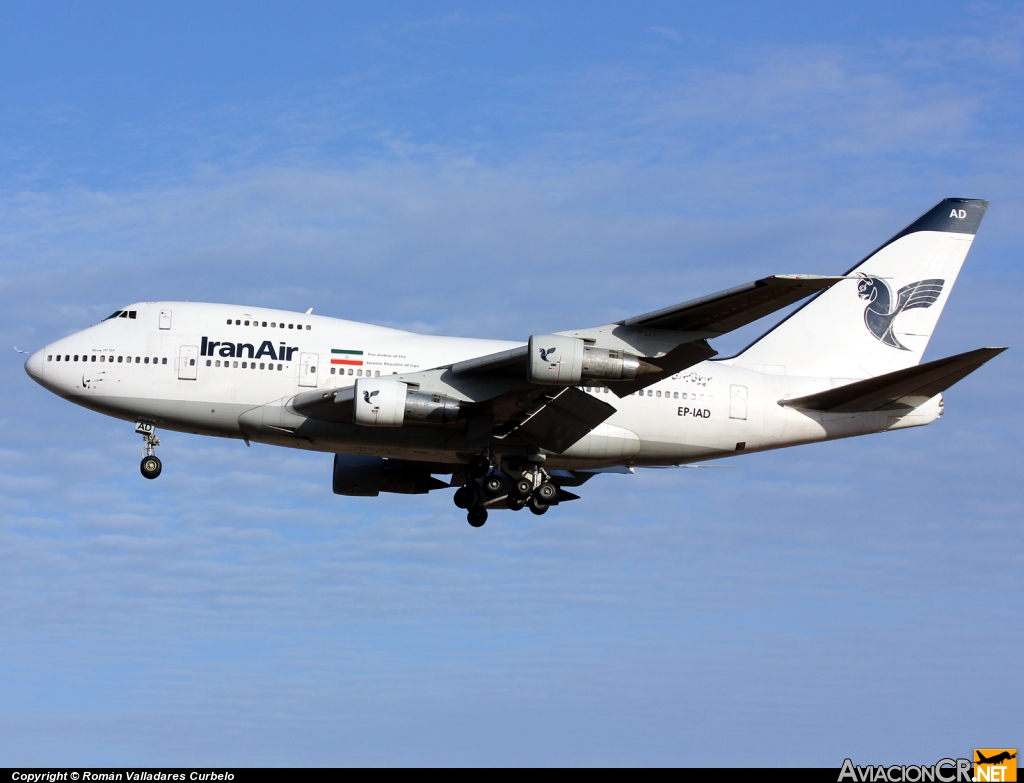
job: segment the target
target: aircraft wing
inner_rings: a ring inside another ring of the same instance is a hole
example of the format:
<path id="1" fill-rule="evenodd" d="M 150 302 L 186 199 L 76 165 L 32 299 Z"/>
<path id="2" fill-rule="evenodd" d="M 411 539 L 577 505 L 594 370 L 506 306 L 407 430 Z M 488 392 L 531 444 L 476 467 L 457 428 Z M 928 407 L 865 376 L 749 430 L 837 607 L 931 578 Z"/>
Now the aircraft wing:
<path id="1" fill-rule="evenodd" d="M 778 401 L 781 406 L 836 413 L 850 413 L 912 408 L 917 406 L 945 390 L 1005 350 L 1004 347 L 978 349 L 919 365 L 802 397 Z"/>
<path id="2" fill-rule="evenodd" d="M 685 303 L 599 327 L 543 336 L 542 343 L 565 341 L 581 352 L 592 350 L 616 353 L 617 361 L 628 355 L 638 368 L 633 378 L 590 375 L 552 383 L 530 380 L 528 344 L 427 370 L 394 376 L 394 380 L 408 384 L 410 388 L 459 399 L 460 419 L 468 419 L 467 440 L 473 442 L 492 437 L 560 454 L 616 412 L 613 406 L 577 388 L 584 385 L 606 387 L 621 398 L 716 355 L 706 340 L 738 328 L 825 289 L 845 278 L 808 275 L 775 275 Z M 304 416 L 338 423 L 352 421 L 353 391 L 351 387 L 335 390 L 316 390 L 299 394 L 289 401 L 292 411 Z"/>
<path id="3" fill-rule="evenodd" d="M 625 332 L 635 328 L 663 330 L 684 333 L 676 343 L 675 347 L 661 356 L 647 359 L 666 371 L 659 376 L 647 379 L 645 383 L 613 387 L 613 391 L 623 390 L 625 395 L 717 354 L 705 344 L 701 349 L 679 351 L 668 356 L 687 343 L 697 342 L 732 331 L 828 288 L 845 278 L 841 276 L 795 275 L 775 275 L 680 304 L 623 320 L 596 330 L 583 330 L 571 333 L 583 335 L 601 330 L 614 332 L 616 327 L 623 327 Z M 525 378 L 528 347 L 524 346 L 459 362 L 449 366 L 452 374 L 462 376 L 500 375 Z"/>
<path id="4" fill-rule="evenodd" d="M 637 326 L 691 332 L 711 332 L 723 334 L 737 329 L 813 294 L 825 290 L 844 278 L 831 276 L 807 275 L 775 275 L 700 298 L 618 322 L 624 326 Z"/>

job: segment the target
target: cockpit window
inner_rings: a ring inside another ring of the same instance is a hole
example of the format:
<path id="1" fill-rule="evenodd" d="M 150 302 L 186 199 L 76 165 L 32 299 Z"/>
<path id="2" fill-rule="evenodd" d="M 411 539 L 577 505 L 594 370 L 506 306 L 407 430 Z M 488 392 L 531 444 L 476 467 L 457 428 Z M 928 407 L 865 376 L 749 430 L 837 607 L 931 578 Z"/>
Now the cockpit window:
<path id="1" fill-rule="evenodd" d="M 137 319 L 137 311 L 118 310 L 103 320 L 110 320 L 118 317 L 122 318 Z"/>
<path id="2" fill-rule="evenodd" d="M 111 315 L 104 319 L 104 320 L 108 320 L 119 317 L 124 311 L 120 310 L 116 311 Z"/>

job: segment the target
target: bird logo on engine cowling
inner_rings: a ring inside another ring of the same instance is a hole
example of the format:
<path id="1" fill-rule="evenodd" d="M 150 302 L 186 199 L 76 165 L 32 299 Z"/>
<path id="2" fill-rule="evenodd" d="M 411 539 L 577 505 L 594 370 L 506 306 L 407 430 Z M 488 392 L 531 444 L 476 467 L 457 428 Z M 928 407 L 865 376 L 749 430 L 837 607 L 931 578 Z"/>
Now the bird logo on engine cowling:
<path id="1" fill-rule="evenodd" d="M 906 351 L 912 350 L 902 344 L 896 337 L 893 330 L 894 321 L 899 314 L 907 310 L 927 308 L 933 305 L 943 291 L 944 279 L 924 279 L 898 289 L 896 302 L 892 301 L 892 291 L 884 280 L 872 277 L 865 277 L 858 282 L 858 296 L 868 302 L 864 315 L 865 326 L 881 342 L 891 347 Z"/>
<path id="2" fill-rule="evenodd" d="M 548 356 L 555 352 L 556 348 L 554 347 L 547 349 L 540 349 L 540 354 L 542 361 L 549 361 Z"/>
<path id="3" fill-rule="evenodd" d="M 364 401 L 368 404 L 372 404 L 371 399 L 379 394 L 379 389 L 374 391 L 363 391 Z"/>

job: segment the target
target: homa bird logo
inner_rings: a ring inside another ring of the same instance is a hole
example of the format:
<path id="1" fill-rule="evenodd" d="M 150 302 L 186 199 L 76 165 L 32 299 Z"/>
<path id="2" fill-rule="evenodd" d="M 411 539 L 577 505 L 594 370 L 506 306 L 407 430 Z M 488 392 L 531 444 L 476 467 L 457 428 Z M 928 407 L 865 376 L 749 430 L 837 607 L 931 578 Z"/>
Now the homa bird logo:
<path id="1" fill-rule="evenodd" d="M 943 289 L 944 279 L 927 279 L 912 283 L 898 290 L 895 304 L 893 300 L 892 291 L 884 280 L 872 277 L 866 277 L 858 282 L 858 297 L 868 301 L 864 314 L 865 326 L 881 342 L 891 347 L 906 351 L 911 350 L 899 342 L 893 331 L 893 323 L 898 315 L 907 310 L 928 308 L 937 300 Z"/>
<path id="2" fill-rule="evenodd" d="M 552 354 L 556 349 L 554 347 L 547 349 L 540 349 L 540 354 L 542 361 L 549 361 L 548 356 Z"/>
<path id="3" fill-rule="evenodd" d="M 363 396 L 364 400 L 368 405 L 373 403 L 371 401 L 373 397 L 377 396 L 379 393 L 379 389 L 374 391 L 363 391 Z"/>

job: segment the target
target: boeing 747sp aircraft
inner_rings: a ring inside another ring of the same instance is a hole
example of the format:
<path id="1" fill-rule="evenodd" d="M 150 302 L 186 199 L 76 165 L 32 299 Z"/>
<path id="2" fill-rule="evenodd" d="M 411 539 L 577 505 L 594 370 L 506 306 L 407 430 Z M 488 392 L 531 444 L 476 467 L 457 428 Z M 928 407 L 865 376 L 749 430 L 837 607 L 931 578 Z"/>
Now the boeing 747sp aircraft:
<path id="1" fill-rule="evenodd" d="M 775 275 L 691 301 L 600 326 L 533 335 L 524 343 L 421 335 L 328 317 L 235 305 L 176 302 L 138 302 L 29 356 L 25 369 L 38 384 L 76 404 L 134 424 L 144 441 L 143 476 L 154 480 L 163 469 L 156 453 L 158 428 L 334 453 L 333 488 L 338 495 L 375 496 L 382 492 L 416 494 L 453 487 L 455 503 L 478 528 L 495 507 L 545 513 L 549 507 L 579 497 L 570 491 L 601 472 L 631 472 L 635 466 L 675 466 L 747 453 L 929 424 L 943 414 L 942 392 L 1005 349 L 987 348 L 919 364 L 988 204 L 984 199 L 945 199 L 841 276 Z M 809 296 L 810 300 L 736 356 L 721 359 L 708 342 Z"/>

